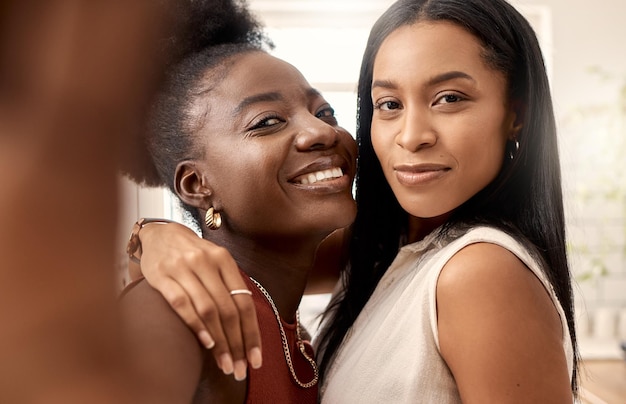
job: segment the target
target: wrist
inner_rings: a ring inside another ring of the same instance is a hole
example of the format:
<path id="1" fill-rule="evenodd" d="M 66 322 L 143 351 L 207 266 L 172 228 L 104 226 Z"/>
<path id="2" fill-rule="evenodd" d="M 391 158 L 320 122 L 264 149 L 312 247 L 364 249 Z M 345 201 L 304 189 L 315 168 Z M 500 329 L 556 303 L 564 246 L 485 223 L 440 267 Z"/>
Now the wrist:
<path id="1" fill-rule="evenodd" d="M 126 251 L 129 257 L 129 260 L 135 263 L 140 264 L 140 260 L 142 255 L 142 242 L 140 234 L 143 228 L 151 224 L 160 224 L 175 223 L 174 221 L 166 219 L 156 218 L 141 218 L 134 224 L 128 241 Z"/>

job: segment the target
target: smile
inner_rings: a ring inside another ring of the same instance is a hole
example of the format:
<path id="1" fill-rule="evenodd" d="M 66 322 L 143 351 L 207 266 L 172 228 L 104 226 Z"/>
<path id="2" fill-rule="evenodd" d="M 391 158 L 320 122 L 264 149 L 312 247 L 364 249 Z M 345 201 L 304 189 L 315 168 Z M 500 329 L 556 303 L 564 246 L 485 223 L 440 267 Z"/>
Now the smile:
<path id="1" fill-rule="evenodd" d="M 314 172 L 306 174 L 296 179 L 297 183 L 305 185 L 308 185 L 327 180 L 330 180 L 342 177 L 343 175 L 343 170 L 338 167 L 328 169 Z"/>

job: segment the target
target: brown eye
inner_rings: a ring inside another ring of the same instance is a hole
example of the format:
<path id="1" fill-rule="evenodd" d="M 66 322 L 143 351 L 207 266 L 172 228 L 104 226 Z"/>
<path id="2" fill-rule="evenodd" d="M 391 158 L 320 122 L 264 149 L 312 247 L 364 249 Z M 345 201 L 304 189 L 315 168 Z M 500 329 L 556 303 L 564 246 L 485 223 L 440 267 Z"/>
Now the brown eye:
<path id="1" fill-rule="evenodd" d="M 331 107 L 327 107 L 318 111 L 315 115 L 318 118 L 323 120 L 331 125 L 337 125 L 337 121 L 335 117 L 335 112 L 333 108 Z"/>
<path id="2" fill-rule="evenodd" d="M 334 117 L 335 112 L 333 108 L 329 107 L 324 109 L 323 109 L 317 113 L 316 114 L 315 116 L 318 118 L 330 117 Z"/>
<path id="3" fill-rule="evenodd" d="M 256 129 L 260 129 L 270 127 L 279 124 L 283 122 L 280 117 L 273 116 L 269 116 L 261 119 L 254 123 L 250 129 L 252 130 Z"/>
<path id="4" fill-rule="evenodd" d="M 434 104 L 449 104 L 454 103 L 465 100 L 465 98 L 456 93 L 447 93 L 445 94 L 444 94 L 436 100 Z"/>
<path id="5" fill-rule="evenodd" d="M 375 104 L 374 107 L 375 109 L 384 110 L 394 110 L 399 108 L 400 104 L 394 101 L 385 101 Z"/>

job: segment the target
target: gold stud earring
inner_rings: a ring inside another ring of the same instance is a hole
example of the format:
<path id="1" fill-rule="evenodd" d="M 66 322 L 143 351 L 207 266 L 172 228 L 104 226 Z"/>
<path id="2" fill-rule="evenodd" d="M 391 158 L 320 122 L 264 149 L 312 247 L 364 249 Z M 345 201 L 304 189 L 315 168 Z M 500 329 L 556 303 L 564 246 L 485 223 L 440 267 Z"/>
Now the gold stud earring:
<path id="1" fill-rule="evenodd" d="M 212 230 L 216 230 L 220 228 L 222 223 L 222 221 L 220 213 L 215 211 L 213 207 L 210 207 L 207 211 L 205 215 L 205 222 L 208 228 Z"/>
<path id="2" fill-rule="evenodd" d="M 510 147 L 509 145 L 508 158 L 513 161 L 518 151 L 520 146 L 519 141 L 516 139 L 518 138 L 514 138 L 510 141 L 511 143 Z"/>

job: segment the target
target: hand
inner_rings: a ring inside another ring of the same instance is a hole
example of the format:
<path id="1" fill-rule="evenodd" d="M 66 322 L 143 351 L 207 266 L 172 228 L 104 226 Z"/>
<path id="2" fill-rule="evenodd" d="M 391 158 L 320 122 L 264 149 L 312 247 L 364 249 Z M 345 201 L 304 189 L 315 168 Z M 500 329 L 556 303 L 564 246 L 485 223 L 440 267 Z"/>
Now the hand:
<path id="1" fill-rule="evenodd" d="M 188 326 L 193 329 L 201 342 L 206 348 L 211 349 L 219 367 L 227 374 L 233 373 L 239 381 L 246 375 L 246 360 L 255 369 L 261 367 L 261 342 L 256 313 L 252 299 L 247 295 L 231 296 L 229 292 L 236 289 L 247 289 L 236 263 L 227 250 L 199 237 L 190 229 L 178 223 L 160 224 L 147 224 L 139 233 L 142 245 L 141 270 L 150 285 L 159 291 Z"/>

